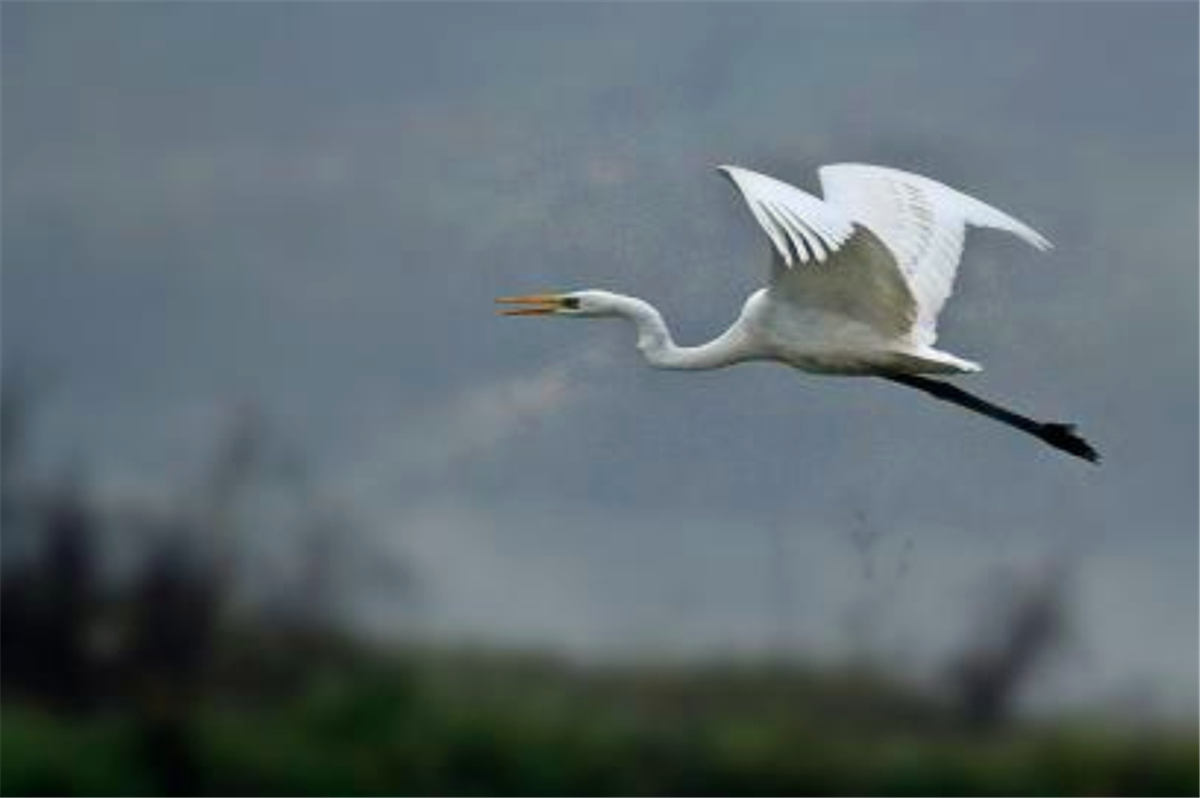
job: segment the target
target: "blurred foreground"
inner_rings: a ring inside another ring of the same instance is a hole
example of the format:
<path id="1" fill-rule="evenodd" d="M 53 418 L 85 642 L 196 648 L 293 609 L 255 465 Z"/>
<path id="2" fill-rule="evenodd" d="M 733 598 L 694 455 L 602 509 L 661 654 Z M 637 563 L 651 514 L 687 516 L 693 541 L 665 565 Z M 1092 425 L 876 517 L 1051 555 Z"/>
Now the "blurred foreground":
<path id="1" fill-rule="evenodd" d="M 198 700 L 165 697 L 79 716 L 9 699 L 3 711 L 3 793 L 8 794 L 585 794 L 1131 794 L 1196 795 L 1197 786 L 1196 742 L 1193 736 L 1121 735 L 1075 726 L 1009 729 L 985 735 L 968 734 L 927 698 L 903 692 L 870 674 L 820 673 L 752 666 L 649 670 L 578 670 L 551 661 L 519 657 L 410 653 L 405 660 L 353 655 L 348 651 L 313 665 L 303 685 L 280 696 L 253 699 L 225 687 Z"/>
<path id="2" fill-rule="evenodd" d="M 1076 794 L 1195 795 L 1198 786 L 1195 737 L 1114 734 L 1078 726 L 1011 728 L 984 735 L 968 734 L 930 700 L 904 692 L 869 674 L 823 673 L 749 666 L 648 670 L 581 670 L 535 658 L 409 652 L 405 659 L 355 656 L 348 651 L 313 666 L 303 685 L 285 695 L 253 699 L 226 688 L 191 703 L 176 696 L 76 717 L 10 699 L 3 710 L 4 794 L 140 794 L 158 792 L 221 794 Z"/>
<path id="3" fill-rule="evenodd" d="M 964 652 L 938 689 L 906 683 L 879 663 L 818 668 L 795 660 L 586 665 L 540 654 L 365 641 L 345 613 L 345 593 L 377 583 L 397 597 L 411 594 L 419 581 L 399 566 L 382 567 L 346 511 L 333 512 L 295 459 L 282 456 L 253 413 L 239 419 L 218 447 L 209 473 L 181 495 L 118 505 L 91 498 L 77 476 L 42 477 L 28 463 L 28 399 L 6 382 L 3 409 L 3 703 L 0 707 L 0 789 L 5 794 L 1193 794 L 1200 788 L 1195 730 L 1126 728 L 1081 717 L 1035 722 L 1014 717 L 1013 696 L 1064 627 L 1059 579 L 1008 604 L 995 637 Z"/>

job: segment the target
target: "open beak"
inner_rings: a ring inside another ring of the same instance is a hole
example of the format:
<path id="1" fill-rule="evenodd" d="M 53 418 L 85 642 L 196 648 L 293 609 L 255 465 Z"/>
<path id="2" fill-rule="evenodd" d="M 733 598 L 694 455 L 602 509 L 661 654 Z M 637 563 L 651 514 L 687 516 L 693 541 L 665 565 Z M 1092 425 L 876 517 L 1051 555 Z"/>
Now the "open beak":
<path id="1" fill-rule="evenodd" d="M 560 295 L 554 294 L 535 294 L 531 295 L 508 297 L 502 297 L 495 300 L 497 304 L 512 305 L 519 305 L 523 307 L 507 308 L 499 310 L 500 315 L 515 316 L 547 315 L 552 314 L 562 307 L 562 299 Z"/>

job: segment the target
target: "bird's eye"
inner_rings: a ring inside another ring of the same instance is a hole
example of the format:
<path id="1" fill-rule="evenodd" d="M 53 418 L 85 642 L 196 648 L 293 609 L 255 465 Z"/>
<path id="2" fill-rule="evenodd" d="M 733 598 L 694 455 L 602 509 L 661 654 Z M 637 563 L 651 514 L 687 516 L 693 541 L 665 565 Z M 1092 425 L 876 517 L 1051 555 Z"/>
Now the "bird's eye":
<path id="1" fill-rule="evenodd" d="M 575 297 L 564 297 L 561 302 L 563 308 L 570 310 L 578 310 L 580 306 L 580 300 Z"/>

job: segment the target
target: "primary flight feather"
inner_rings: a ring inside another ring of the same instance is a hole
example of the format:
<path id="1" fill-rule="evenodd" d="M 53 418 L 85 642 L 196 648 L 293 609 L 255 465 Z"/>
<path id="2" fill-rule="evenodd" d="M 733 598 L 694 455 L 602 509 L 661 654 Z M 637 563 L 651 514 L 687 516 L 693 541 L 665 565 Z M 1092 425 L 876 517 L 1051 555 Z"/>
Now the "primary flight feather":
<path id="1" fill-rule="evenodd" d="M 937 317 L 952 291 L 968 226 L 993 228 L 1011 233 L 1042 251 L 1051 244 L 1033 229 L 1004 212 L 931 179 L 889 168 L 859 164 L 836 164 L 819 169 L 823 200 L 774 178 L 739 167 L 723 166 L 718 170 L 732 182 L 772 245 L 772 264 L 768 287 L 751 294 L 734 324 L 714 341 L 695 347 L 676 346 L 658 310 L 642 299 L 596 290 L 500 298 L 498 302 L 521 306 L 501 311 L 507 315 L 554 315 L 570 317 L 623 317 L 636 324 L 639 349 L 653 367 L 686 370 L 712 369 L 752 360 L 775 360 L 811 373 L 881 377 L 988 416 L 1034 436 L 1063 451 L 1096 463 L 1099 454 L 1067 424 L 1039 422 L 978 398 L 946 382 L 923 376 L 979 372 L 975 363 L 935 348 Z"/>

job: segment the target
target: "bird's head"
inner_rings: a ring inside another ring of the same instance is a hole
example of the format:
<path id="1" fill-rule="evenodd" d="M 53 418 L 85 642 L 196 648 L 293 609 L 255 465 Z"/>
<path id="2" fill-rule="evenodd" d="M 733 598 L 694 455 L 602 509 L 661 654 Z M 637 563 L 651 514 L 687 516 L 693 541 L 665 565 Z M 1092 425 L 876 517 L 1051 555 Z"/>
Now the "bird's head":
<path id="1" fill-rule="evenodd" d="M 501 315 L 516 316 L 554 315 L 566 317 L 589 318 L 604 317 L 620 315 L 619 311 L 620 297 L 609 292 L 597 290 L 583 290 L 565 293 L 546 293 L 497 298 L 496 303 L 511 306 L 498 311 Z"/>

